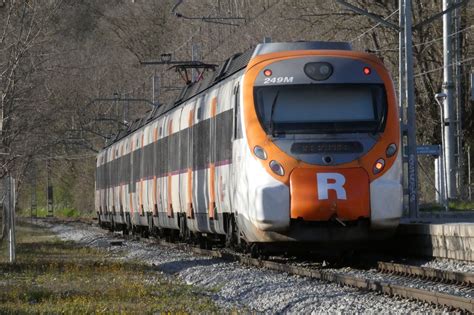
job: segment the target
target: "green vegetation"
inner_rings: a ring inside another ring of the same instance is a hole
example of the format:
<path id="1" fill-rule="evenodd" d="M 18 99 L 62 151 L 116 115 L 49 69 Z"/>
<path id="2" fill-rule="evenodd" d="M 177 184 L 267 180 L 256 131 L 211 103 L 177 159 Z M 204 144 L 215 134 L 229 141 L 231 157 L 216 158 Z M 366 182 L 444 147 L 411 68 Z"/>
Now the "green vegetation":
<path id="1" fill-rule="evenodd" d="M 213 313 L 219 311 L 203 290 L 176 282 L 172 283 L 161 275 L 156 269 L 137 262 L 125 262 L 107 258 L 103 252 L 95 249 L 79 247 L 73 243 L 60 241 L 44 229 L 24 223 L 18 226 L 17 263 L 9 264 L 4 254 L 0 258 L 0 313 L 5 314 L 38 313 L 82 313 L 146 314 L 160 312 Z M 4 246 L 1 253 L 6 253 Z"/>
<path id="2" fill-rule="evenodd" d="M 453 202 L 449 202 L 449 208 L 454 210 L 461 211 L 470 210 L 474 210 L 474 201 L 451 201 Z"/>
<path id="3" fill-rule="evenodd" d="M 57 209 L 54 209 L 53 214 L 54 212 L 54 217 L 65 218 L 91 217 L 95 216 L 95 213 L 82 213 L 76 209 L 72 208 L 61 208 Z M 48 213 L 46 208 L 38 208 L 36 212 L 36 216 L 39 217 L 46 217 Z M 30 209 L 21 209 L 19 213 L 19 216 L 24 217 L 30 217 L 31 215 Z"/>
<path id="4" fill-rule="evenodd" d="M 474 201 L 450 201 L 448 205 L 450 211 L 474 211 Z M 429 204 L 425 204 L 420 206 L 420 210 L 423 211 L 445 211 L 445 209 L 443 205 L 431 203 Z"/>

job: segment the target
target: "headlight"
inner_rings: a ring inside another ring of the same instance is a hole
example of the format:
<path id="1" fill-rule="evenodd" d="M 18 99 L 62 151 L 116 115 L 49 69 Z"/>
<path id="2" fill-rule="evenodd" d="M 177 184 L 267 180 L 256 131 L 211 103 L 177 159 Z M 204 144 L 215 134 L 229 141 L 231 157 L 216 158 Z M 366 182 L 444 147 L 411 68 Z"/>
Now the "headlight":
<path id="1" fill-rule="evenodd" d="M 326 62 L 313 62 L 311 63 L 307 63 L 304 67 L 304 71 L 307 76 L 314 80 L 321 81 L 328 79 L 332 74 L 333 72 L 333 67 L 330 63 Z"/>
<path id="2" fill-rule="evenodd" d="M 391 157 L 396 153 L 397 149 L 397 148 L 396 144 L 393 143 L 388 146 L 387 145 L 386 151 L 386 155 L 387 157 Z"/>
<path id="3" fill-rule="evenodd" d="M 380 172 L 384 169 L 385 163 L 384 159 L 378 159 L 374 165 L 373 169 L 373 173 L 376 174 L 380 173 Z"/>
<path id="4" fill-rule="evenodd" d="M 269 164 L 270 167 L 273 172 L 278 175 L 283 176 L 284 174 L 284 170 L 281 164 L 278 162 L 274 160 L 272 160 Z"/>
<path id="5" fill-rule="evenodd" d="M 258 146 L 255 146 L 253 151 L 256 156 L 260 159 L 265 160 L 267 159 L 267 155 L 265 150 L 261 147 L 257 145 Z"/>

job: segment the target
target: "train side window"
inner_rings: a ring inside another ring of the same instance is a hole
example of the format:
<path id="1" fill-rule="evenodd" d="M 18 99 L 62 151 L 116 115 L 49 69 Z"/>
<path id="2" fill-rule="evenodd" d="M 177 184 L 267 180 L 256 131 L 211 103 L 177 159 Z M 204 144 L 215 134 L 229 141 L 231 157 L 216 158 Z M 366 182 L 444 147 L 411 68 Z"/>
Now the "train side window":
<path id="1" fill-rule="evenodd" d="M 240 89 L 239 85 L 236 85 L 234 89 L 234 105 L 233 134 L 233 140 L 237 140 L 243 138 L 242 131 L 240 117 Z"/>

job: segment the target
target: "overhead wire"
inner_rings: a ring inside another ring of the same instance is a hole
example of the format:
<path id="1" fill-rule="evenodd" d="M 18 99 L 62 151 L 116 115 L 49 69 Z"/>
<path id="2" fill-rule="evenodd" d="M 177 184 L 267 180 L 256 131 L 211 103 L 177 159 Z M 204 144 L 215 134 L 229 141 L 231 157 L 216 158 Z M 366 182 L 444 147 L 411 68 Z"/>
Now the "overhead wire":
<path id="1" fill-rule="evenodd" d="M 361 38 L 382 24 L 383 23 L 379 22 L 376 24 L 368 30 L 365 31 L 359 35 L 355 37 L 351 40 L 349 42 L 351 43 Z M 382 20 L 386 21 L 399 11 L 399 9 L 397 9 L 394 11 L 391 14 Z"/>
<path id="2" fill-rule="evenodd" d="M 414 75 L 414 77 L 418 77 L 421 76 L 437 71 L 444 69 L 446 66 L 443 66 L 439 67 L 422 72 Z M 461 61 L 452 63 L 447 65 L 448 68 L 449 67 L 454 65 L 458 65 L 463 64 L 469 61 L 474 60 L 474 57 L 470 57 L 462 60 Z"/>
<path id="3" fill-rule="evenodd" d="M 68 160 L 77 160 L 87 158 L 92 158 L 98 156 L 95 154 L 81 154 L 77 155 L 61 155 L 42 157 L 38 157 L 34 159 L 39 160 L 61 160 L 59 159 Z"/>
<path id="4" fill-rule="evenodd" d="M 433 43 L 439 41 L 443 39 L 443 37 L 438 37 L 438 38 L 425 42 L 412 45 L 414 46 L 412 47 L 416 47 L 425 45 Z M 474 25 L 471 25 L 463 29 L 456 32 L 454 32 L 448 35 L 448 37 L 450 37 L 463 32 L 470 29 L 474 27 Z"/>
<path id="5" fill-rule="evenodd" d="M 416 44 L 413 44 L 412 47 L 417 47 L 425 45 L 427 45 L 443 40 L 443 37 L 438 37 L 438 38 L 424 42 Z M 470 29 L 474 28 L 474 25 L 472 25 L 465 27 L 465 28 L 458 31 L 452 33 L 447 36 L 450 37 L 466 31 Z M 372 50 L 376 52 L 393 51 L 397 51 L 399 50 L 398 45 L 397 47 L 382 49 L 378 49 Z"/>
<path id="6" fill-rule="evenodd" d="M 190 42 L 191 42 L 196 35 L 202 31 L 203 30 L 199 27 L 198 27 L 195 32 L 194 32 L 178 46 L 174 48 L 171 52 L 172 55 L 176 53 L 176 52 L 180 50 L 184 47 Z M 128 94 L 132 94 L 137 89 L 139 89 L 139 87 L 143 86 L 148 82 L 149 78 L 145 79 L 141 82 L 141 83 L 127 92 L 125 93 Z M 217 7 L 214 7 L 210 14 L 216 13 L 215 12 Z M 176 7 L 178 6 L 178 2 L 175 6 Z"/>

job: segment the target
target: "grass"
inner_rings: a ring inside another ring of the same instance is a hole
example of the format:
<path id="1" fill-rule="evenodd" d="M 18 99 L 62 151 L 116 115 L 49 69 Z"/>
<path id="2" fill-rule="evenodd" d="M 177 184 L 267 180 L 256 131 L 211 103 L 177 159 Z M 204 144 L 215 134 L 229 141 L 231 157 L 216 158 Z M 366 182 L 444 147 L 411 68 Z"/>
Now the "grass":
<path id="1" fill-rule="evenodd" d="M 198 288 L 169 280 L 161 275 L 156 269 L 137 262 L 126 262 L 108 259 L 105 253 L 99 250 L 80 247 L 73 243 L 58 240 L 46 230 L 23 222 L 17 229 L 17 261 L 14 265 L 7 262 L 5 246 L 1 249 L 3 254 L 0 258 L 0 314 L 47 313 L 85 314 L 89 313 L 108 314 L 150 314 L 160 312 L 187 313 L 214 313 L 218 311 L 206 292 Z"/>
<path id="2" fill-rule="evenodd" d="M 474 209 L 474 201 L 449 201 L 448 206 L 450 211 L 473 211 Z M 437 204 L 431 203 L 433 204 L 429 204 L 421 205 L 420 208 L 421 211 L 445 211 L 444 206 L 439 204 Z"/>
<path id="3" fill-rule="evenodd" d="M 63 218 L 74 218 L 93 217 L 96 215 L 95 212 L 85 213 L 83 213 L 73 208 L 62 208 L 58 209 L 54 209 L 53 215 L 54 217 Z M 39 217 L 47 217 L 48 213 L 46 208 L 38 208 L 36 212 L 36 216 Z M 26 217 L 30 217 L 31 215 L 30 209 L 21 209 L 19 212 L 19 216 Z"/>

